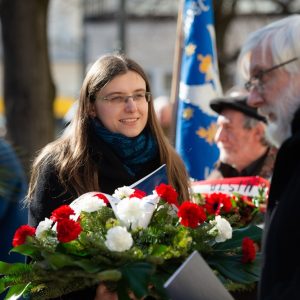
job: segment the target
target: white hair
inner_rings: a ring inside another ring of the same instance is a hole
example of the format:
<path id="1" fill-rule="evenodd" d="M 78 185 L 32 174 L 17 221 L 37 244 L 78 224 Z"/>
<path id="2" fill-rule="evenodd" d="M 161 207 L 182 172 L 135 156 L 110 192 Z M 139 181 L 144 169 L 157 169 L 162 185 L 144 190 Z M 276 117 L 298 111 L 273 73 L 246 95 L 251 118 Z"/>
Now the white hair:
<path id="1" fill-rule="evenodd" d="M 292 63 L 282 66 L 290 76 L 291 80 L 287 84 L 280 92 L 272 96 L 276 98 L 276 102 L 274 98 L 271 105 L 267 103 L 259 107 L 258 110 L 262 115 L 272 114 L 276 116 L 276 120 L 268 120 L 267 135 L 272 143 L 279 147 L 287 138 L 291 136 L 291 125 L 295 112 L 299 107 L 300 102 L 299 93 L 300 57 L 300 15 L 296 14 L 271 23 L 259 29 L 251 34 L 246 41 L 241 50 L 238 60 L 238 67 L 242 76 L 249 79 L 251 53 L 255 50 L 260 51 L 261 59 L 267 61 L 270 55 L 272 60 L 273 66 L 295 58 L 299 58 Z"/>
<path id="2" fill-rule="evenodd" d="M 273 63 L 275 65 L 299 56 L 299 60 L 287 65 L 283 66 L 287 72 L 294 73 L 300 73 L 300 16 L 298 13 L 290 16 L 271 23 L 270 24 L 259 29 L 251 34 L 250 35 L 242 47 L 238 60 L 238 66 L 240 71 L 245 78 L 249 78 L 249 68 L 250 54 L 258 45 L 261 50 L 264 57 L 271 51 Z"/>

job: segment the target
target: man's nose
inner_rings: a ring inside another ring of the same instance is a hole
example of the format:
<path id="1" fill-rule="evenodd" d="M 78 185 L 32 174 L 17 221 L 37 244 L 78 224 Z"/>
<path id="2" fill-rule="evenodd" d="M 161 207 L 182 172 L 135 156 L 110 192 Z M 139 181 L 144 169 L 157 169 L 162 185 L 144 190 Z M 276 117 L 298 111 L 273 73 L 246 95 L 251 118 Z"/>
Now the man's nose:
<path id="1" fill-rule="evenodd" d="M 222 127 L 219 127 L 216 132 L 215 136 L 214 137 L 215 142 L 217 143 L 223 141 L 225 137 L 225 135 L 224 131 Z"/>
<path id="2" fill-rule="evenodd" d="M 255 107 L 259 107 L 263 104 L 264 100 L 262 96 L 255 90 L 257 89 L 253 89 L 249 94 L 247 100 L 247 104 L 250 106 Z"/>

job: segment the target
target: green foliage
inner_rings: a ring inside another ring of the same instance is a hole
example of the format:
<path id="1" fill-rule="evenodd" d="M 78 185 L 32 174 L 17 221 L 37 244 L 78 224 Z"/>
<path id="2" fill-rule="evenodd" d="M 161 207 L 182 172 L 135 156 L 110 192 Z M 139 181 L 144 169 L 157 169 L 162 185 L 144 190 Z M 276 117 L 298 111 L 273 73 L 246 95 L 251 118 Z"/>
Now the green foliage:
<path id="1" fill-rule="evenodd" d="M 85 232 L 94 233 L 95 233 L 95 227 L 99 229 L 101 233 L 105 233 L 104 229 L 106 228 L 106 222 L 110 219 L 115 218 L 113 212 L 110 208 L 106 207 L 102 207 L 101 210 L 96 211 L 91 213 L 83 212 L 81 214 L 81 225 Z"/>
<path id="2" fill-rule="evenodd" d="M 255 263 L 245 265 L 242 269 L 241 266 L 242 255 L 238 254 L 231 255 L 221 254 L 217 254 L 211 261 L 209 257 L 207 260 L 208 264 L 213 268 L 218 270 L 222 275 L 234 282 L 245 284 L 253 283 L 257 281 L 257 272 L 259 272 L 260 260 L 256 260 Z"/>
<path id="3" fill-rule="evenodd" d="M 265 204 L 266 200 L 268 197 L 267 193 L 267 189 L 265 187 L 261 186 L 258 189 L 258 195 L 254 197 L 253 198 L 252 200 L 255 206 L 258 207 L 260 206 L 258 205 Z"/>

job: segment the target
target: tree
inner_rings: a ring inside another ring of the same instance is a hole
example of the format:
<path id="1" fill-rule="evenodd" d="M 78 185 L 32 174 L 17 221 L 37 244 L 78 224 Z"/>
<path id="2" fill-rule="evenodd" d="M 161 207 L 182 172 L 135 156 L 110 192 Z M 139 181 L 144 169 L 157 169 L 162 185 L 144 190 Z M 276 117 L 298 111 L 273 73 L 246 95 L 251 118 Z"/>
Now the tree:
<path id="1" fill-rule="evenodd" d="M 225 45 L 227 41 L 227 36 L 226 34 L 230 25 L 234 20 L 237 16 L 236 8 L 238 0 L 213 0 L 214 10 L 215 22 L 216 38 L 216 42 L 217 46 L 218 56 L 220 75 L 220 79 L 223 85 L 226 86 L 228 81 L 227 78 L 231 76 L 227 73 L 227 65 L 232 62 L 237 58 L 238 53 L 232 53 L 230 56 L 225 54 Z"/>
<path id="2" fill-rule="evenodd" d="M 226 53 L 225 49 L 227 43 L 230 43 L 234 37 L 230 36 L 230 26 L 235 22 L 246 22 L 251 19 L 267 21 L 270 17 L 281 18 L 294 13 L 299 13 L 299 0 L 213 0 L 215 21 L 216 39 L 221 82 L 225 90 L 234 84 L 232 70 L 230 70 L 230 65 L 236 62 L 240 48 L 231 53 Z M 238 6 L 242 2 L 251 2 L 254 11 L 249 10 L 248 12 L 241 12 Z M 268 11 L 261 10 L 260 8 L 263 3 L 269 5 L 273 4 L 272 10 Z"/>
<path id="3" fill-rule="evenodd" d="M 1 0 L 0 5 L 0 16 L 2 24 L 2 32 L 4 55 L 3 59 L 4 63 L 4 97 L 7 137 L 20 155 L 25 169 L 28 174 L 32 160 L 36 155 L 36 152 L 54 138 L 54 131 L 53 103 L 55 95 L 55 89 L 51 75 L 48 53 L 47 24 L 47 15 L 49 0 Z"/>

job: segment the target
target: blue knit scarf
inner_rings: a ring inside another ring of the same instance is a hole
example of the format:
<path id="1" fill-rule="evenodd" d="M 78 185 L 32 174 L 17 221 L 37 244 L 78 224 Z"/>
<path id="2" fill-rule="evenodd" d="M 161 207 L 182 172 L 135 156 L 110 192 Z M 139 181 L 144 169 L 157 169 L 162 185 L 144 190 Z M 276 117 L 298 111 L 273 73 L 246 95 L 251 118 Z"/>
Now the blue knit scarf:
<path id="1" fill-rule="evenodd" d="M 97 136 L 106 142 L 113 150 L 115 154 L 119 157 L 129 174 L 133 176 L 137 173 L 143 168 L 143 164 L 151 161 L 157 156 L 158 152 L 158 148 L 156 140 L 154 139 L 149 130 L 145 129 L 142 133 L 135 137 L 131 138 L 117 133 L 113 133 L 105 128 L 100 122 L 99 119 L 95 118 L 91 122 Z"/>

